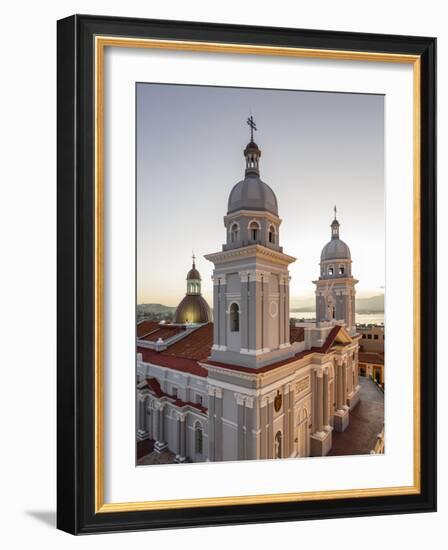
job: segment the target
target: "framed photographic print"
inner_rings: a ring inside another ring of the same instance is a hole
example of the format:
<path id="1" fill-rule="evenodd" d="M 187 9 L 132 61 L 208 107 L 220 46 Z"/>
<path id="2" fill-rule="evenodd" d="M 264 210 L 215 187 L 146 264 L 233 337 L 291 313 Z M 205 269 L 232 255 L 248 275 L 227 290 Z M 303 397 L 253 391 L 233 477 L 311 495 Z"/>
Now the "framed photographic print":
<path id="1" fill-rule="evenodd" d="M 436 411 L 435 38 L 430 38 L 87 16 L 80 15 L 58 21 L 58 528 L 74 534 L 130 530 L 434 511 L 436 504 Z"/>

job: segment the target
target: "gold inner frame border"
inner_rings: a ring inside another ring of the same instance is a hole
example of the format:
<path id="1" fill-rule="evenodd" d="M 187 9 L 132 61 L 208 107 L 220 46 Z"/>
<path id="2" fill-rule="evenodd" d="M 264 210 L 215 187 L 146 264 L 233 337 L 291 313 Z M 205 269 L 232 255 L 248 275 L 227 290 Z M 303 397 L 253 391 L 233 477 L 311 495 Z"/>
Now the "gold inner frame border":
<path id="1" fill-rule="evenodd" d="M 421 494 L 421 474 L 420 371 L 421 367 L 420 336 L 420 282 L 421 260 L 420 230 L 421 214 L 421 133 L 420 129 L 421 119 L 421 61 L 418 55 L 393 54 L 387 53 L 263 46 L 206 42 L 129 38 L 109 36 L 96 36 L 94 42 L 95 70 L 95 173 L 94 177 L 95 195 L 95 275 L 94 280 L 95 306 L 94 387 L 95 405 L 94 446 L 95 450 L 94 481 L 95 490 L 94 505 L 95 513 L 101 513 L 177 509 L 185 508 L 270 503 L 292 502 Z M 404 63 L 413 65 L 413 217 L 414 224 L 413 243 L 414 256 L 413 275 L 414 328 L 413 379 L 413 454 L 414 460 L 413 485 L 405 486 L 254 495 L 214 497 L 187 499 L 110 503 L 104 503 L 104 328 L 103 323 L 104 309 L 104 55 L 106 47 L 136 48 L 259 55 L 376 62 Z"/>

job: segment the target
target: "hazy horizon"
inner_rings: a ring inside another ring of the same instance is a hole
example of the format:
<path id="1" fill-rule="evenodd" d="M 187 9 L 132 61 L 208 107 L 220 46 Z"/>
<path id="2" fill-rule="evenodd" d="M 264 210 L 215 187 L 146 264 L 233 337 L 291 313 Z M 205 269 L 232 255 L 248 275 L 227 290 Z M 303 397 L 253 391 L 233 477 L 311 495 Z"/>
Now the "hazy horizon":
<path id="1" fill-rule="evenodd" d="M 311 301 L 313 301 L 313 308 L 314 306 L 314 299 L 315 297 L 314 292 L 310 291 L 307 295 L 296 297 L 294 302 L 290 299 L 290 310 L 294 310 L 301 307 L 312 307 L 307 305 Z M 371 298 L 378 296 L 384 296 L 384 290 L 380 289 L 376 293 L 372 293 L 367 291 L 358 291 L 356 295 L 356 300 L 362 299 L 360 300 Z M 163 305 L 169 307 L 176 307 L 179 303 L 172 304 L 157 302 L 152 301 L 148 302 L 147 301 L 143 302 L 137 301 L 137 305 L 158 304 Z M 303 311 L 315 311 L 311 309 L 307 309 Z M 210 308 L 212 305 L 212 300 L 210 300 Z"/>
<path id="2" fill-rule="evenodd" d="M 250 137 L 245 121 L 252 114 L 259 128 L 254 137 L 262 152 L 260 163 L 261 178 L 274 190 L 278 200 L 280 219 L 280 243 L 285 253 L 298 258 L 290 267 L 291 280 L 290 291 L 292 308 L 314 296 L 313 280 L 319 276 L 320 251 L 330 239 L 330 224 L 333 218 L 333 205 L 337 204 L 341 238 L 349 245 L 352 255 L 352 273 L 359 281 L 357 288 L 359 298 L 383 294 L 385 266 L 384 230 L 384 97 L 379 95 L 350 94 L 151 84 L 137 84 L 137 302 L 176 306 L 185 294 L 187 273 L 191 266 L 192 250 L 196 255 L 196 265 L 202 276 L 202 294 L 211 305 L 213 289 L 211 278 L 213 267 L 202 255 L 220 250 L 226 238 L 223 218 L 227 211 L 227 200 L 233 186 L 244 177 L 245 160 L 242 153 Z"/>

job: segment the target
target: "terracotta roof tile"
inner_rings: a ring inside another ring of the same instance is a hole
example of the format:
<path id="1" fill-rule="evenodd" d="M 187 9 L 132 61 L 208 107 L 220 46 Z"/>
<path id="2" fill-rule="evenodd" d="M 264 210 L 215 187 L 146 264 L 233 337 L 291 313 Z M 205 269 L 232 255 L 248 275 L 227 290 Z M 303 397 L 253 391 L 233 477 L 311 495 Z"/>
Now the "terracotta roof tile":
<path id="1" fill-rule="evenodd" d="M 137 346 L 137 352 L 142 354 L 142 358 L 144 362 L 152 363 L 156 365 L 202 377 L 207 377 L 208 373 L 206 369 L 202 367 L 194 360 L 186 358 L 162 355 L 162 354 L 154 350 Z"/>
<path id="2" fill-rule="evenodd" d="M 166 325 L 157 325 L 157 328 L 148 333 L 144 337 L 140 338 L 145 341 L 157 342 L 159 338 L 165 340 L 174 336 L 180 333 L 186 329 L 182 326 Z"/>
<path id="3" fill-rule="evenodd" d="M 208 364 L 243 372 L 260 373 L 264 373 L 302 358 L 313 353 L 327 353 L 334 341 L 341 328 L 340 326 L 335 326 L 330 332 L 323 346 L 321 347 L 313 347 L 309 350 L 302 351 L 287 359 L 256 369 L 228 364 L 211 361 L 207 361 L 206 364 Z"/>
<path id="4" fill-rule="evenodd" d="M 372 352 L 360 352 L 358 356 L 359 362 L 375 364 L 382 365 L 384 365 L 384 354 Z"/>
<path id="5" fill-rule="evenodd" d="M 256 369 L 211 361 L 206 361 L 210 354 L 213 341 L 213 323 L 208 323 L 187 335 L 161 352 L 137 346 L 137 352 L 142 353 L 143 361 L 175 370 L 203 377 L 208 377 L 207 369 L 199 365 L 199 361 L 208 364 L 243 372 L 260 373 L 266 372 L 301 358 L 312 353 L 327 353 L 331 347 L 341 327 L 337 326 L 333 327 L 322 347 L 315 347 L 301 352 L 287 359 Z M 302 338 L 300 331 L 293 330 L 293 338 Z M 291 327 L 295 329 L 304 327 Z"/>
<path id="6" fill-rule="evenodd" d="M 303 342 L 304 340 L 304 327 L 300 327 L 290 326 L 290 342 L 291 344 L 295 342 Z"/>
<path id="7" fill-rule="evenodd" d="M 202 361 L 206 359 L 210 354 L 213 343 L 213 323 L 209 323 L 192 332 L 192 333 L 174 343 L 161 353 L 162 355 L 180 357 Z"/>
<path id="8" fill-rule="evenodd" d="M 137 324 L 137 337 L 140 338 L 149 333 L 157 329 L 159 325 L 159 323 L 160 322 L 156 321 L 145 320 Z"/>
<path id="9" fill-rule="evenodd" d="M 321 353 L 327 353 L 327 352 L 333 344 L 335 339 L 341 328 L 340 326 L 334 326 L 327 337 L 326 341 L 325 342 L 322 347 L 313 347 L 312 346 L 311 351 Z"/>

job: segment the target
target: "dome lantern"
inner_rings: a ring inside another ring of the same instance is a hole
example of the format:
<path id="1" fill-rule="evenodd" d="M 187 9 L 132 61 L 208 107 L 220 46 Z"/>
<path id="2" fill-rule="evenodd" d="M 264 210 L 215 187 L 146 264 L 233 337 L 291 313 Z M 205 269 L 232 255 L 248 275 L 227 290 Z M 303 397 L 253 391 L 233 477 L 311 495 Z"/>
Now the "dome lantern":
<path id="1" fill-rule="evenodd" d="M 244 150 L 244 154 L 246 161 L 245 178 L 234 186 L 231 191 L 229 197 L 227 215 L 231 214 L 240 210 L 249 210 L 269 212 L 278 217 L 278 208 L 277 199 L 271 187 L 261 180 L 260 173 L 259 160 L 261 156 L 261 151 L 258 146 L 253 140 L 253 131 L 257 129 L 252 116 L 247 121 L 251 129 L 251 139 Z"/>
<path id="2" fill-rule="evenodd" d="M 178 324 L 199 324 L 211 322 L 211 311 L 206 301 L 201 294 L 201 277 L 199 271 L 196 269 L 194 253 L 192 259 L 192 267 L 188 273 L 186 278 L 187 282 L 187 290 L 186 295 L 179 304 L 174 315 L 174 322 Z"/>
<path id="3" fill-rule="evenodd" d="M 337 219 L 337 209 L 335 204 L 334 209 L 334 219 L 331 225 L 331 238 L 334 239 L 339 239 L 339 229 L 340 225 Z"/>

